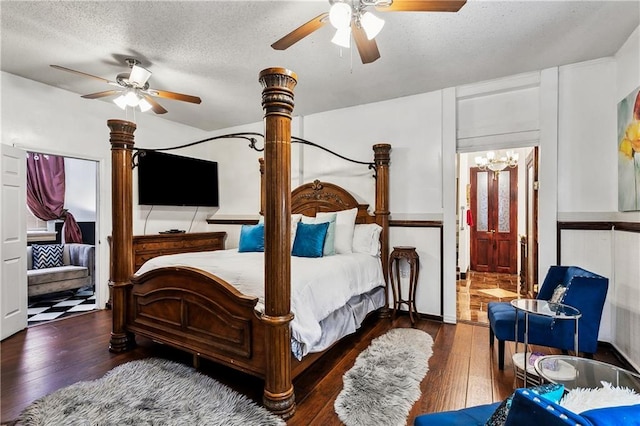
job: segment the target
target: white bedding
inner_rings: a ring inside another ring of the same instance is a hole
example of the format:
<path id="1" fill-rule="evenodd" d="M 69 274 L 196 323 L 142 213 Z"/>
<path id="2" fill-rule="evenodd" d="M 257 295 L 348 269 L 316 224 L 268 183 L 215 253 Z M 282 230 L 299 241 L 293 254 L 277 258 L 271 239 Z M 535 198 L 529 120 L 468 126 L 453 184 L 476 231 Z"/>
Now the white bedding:
<path id="1" fill-rule="evenodd" d="M 365 293 L 379 286 L 385 286 L 380 258 L 362 253 L 352 253 L 314 258 L 291 257 L 291 311 L 295 314 L 291 326 L 292 338 L 303 344 L 303 356 L 323 338 L 320 322 L 332 312 L 346 304 L 352 296 Z M 245 253 L 238 253 L 237 249 L 178 254 L 156 257 L 146 262 L 136 273 L 136 276 L 156 268 L 175 266 L 190 266 L 210 272 L 231 284 L 244 294 L 259 297 L 256 309 L 262 312 L 264 308 L 264 253 L 253 252 Z"/>

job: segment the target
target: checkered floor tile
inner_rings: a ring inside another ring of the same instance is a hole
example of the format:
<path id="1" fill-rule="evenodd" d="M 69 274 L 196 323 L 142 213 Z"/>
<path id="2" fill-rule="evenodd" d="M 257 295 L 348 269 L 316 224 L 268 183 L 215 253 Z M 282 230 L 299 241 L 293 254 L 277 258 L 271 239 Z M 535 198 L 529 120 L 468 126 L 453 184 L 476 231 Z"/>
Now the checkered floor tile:
<path id="1" fill-rule="evenodd" d="M 81 289 L 73 293 L 69 292 L 46 295 L 30 298 L 28 308 L 28 326 L 34 325 L 55 319 L 67 317 L 76 314 L 93 310 L 96 308 L 95 295 L 92 289 Z"/>

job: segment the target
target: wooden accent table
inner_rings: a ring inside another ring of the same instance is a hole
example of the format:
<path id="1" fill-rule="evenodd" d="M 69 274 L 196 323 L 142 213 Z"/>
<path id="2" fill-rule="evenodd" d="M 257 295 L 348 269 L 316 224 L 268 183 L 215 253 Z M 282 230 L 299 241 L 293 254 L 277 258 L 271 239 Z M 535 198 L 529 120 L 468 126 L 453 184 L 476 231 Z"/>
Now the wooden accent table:
<path id="1" fill-rule="evenodd" d="M 396 313 L 402 304 L 408 305 L 409 314 L 412 325 L 415 321 L 414 316 L 419 317 L 415 304 L 415 299 L 419 268 L 419 257 L 416 251 L 415 247 L 407 246 L 395 246 L 390 256 L 389 266 L 390 270 L 390 282 L 393 293 L 393 317 L 395 318 Z M 403 257 L 407 261 L 410 267 L 408 299 L 402 299 L 401 290 L 401 283 L 400 262 Z"/>

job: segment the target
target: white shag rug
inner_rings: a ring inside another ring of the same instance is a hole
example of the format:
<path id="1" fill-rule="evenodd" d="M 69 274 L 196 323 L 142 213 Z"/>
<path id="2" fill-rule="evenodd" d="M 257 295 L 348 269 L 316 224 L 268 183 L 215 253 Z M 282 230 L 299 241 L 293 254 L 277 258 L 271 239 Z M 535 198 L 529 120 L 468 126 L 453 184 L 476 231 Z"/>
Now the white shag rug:
<path id="1" fill-rule="evenodd" d="M 581 413 L 585 411 L 600 408 L 640 404 L 640 395 L 635 390 L 625 387 L 617 387 L 607 382 L 602 382 L 603 387 L 599 388 L 577 388 L 570 391 L 562 398 L 559 404 L 569 410 L 575 413 Z"/>
<path id="2" fill-rule="evenodd" d="M 285 426 L 284 421 L 243 395 L 186 365 L 155 358 L 150 358 L 131 362 L 118 366 L 97 380 L 79 382 L 54 392 L 30 404 L 20 415 L 16 425 L 102 425 L 168 425 L 222 425 L 227 426 L 262 425 Z"/>
<path id="3" fill-rule="evenodd" d="M 420 385 L 428 370 L 428 361 L 432 354 L 433 339 L 427 332 L 411 328 L 399 328 L 390 330 L 385 334 L 373 340 L 368 348 L 358 355 L 354 365 L 343 377 L 344 387 L 335 401 L 334 408 L 340 419 L 346 426 L 369 426 L 373 425 L 402 426 L 406 425 L 408 413 L 421 394 Z"/>

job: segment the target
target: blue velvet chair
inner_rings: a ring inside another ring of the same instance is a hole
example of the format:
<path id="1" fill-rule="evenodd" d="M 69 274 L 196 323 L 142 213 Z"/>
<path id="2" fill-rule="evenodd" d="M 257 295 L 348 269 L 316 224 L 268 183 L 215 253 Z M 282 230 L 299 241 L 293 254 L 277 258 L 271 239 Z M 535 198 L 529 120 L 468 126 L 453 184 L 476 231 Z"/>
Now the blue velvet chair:
<path id="1" fill-rule="evenodd" d="M 579 413 L 572 412 L 544 397 L 536 395 L 528 389 L 516 389 L 504 426 L 612 426 L 616 425 L 635 426 L 640 426 L 640 404 L 628 406 L 609 407 L 590 410 Z M 462 426 L 485 425 L 495 410 L 499 407 L 500 403 L 489 404 L 466 408 L 460 410 L 426 414 L 417 416 L 414 421 L 414 426 Z"/>
<path id="2" fill-rule="evenodd" d="M 598 333 L 600 325 L 602 312 L 608 288 L 608 279 L 579 267 L 571 266 L 551 266 L 539 291 L 537 299 L 549 301 L 559 284 L 566 288 L 561 303 L 577 308 L 582 315 L 578 323 L 579 351 L 588 355 L 597 352 Z M 528 343 L 557 348 L 565 351 L 574 350 L 574 322 L 569 320 L 554 320 L 550 317 L 537 315 L 529 315 L 529 324 Z M 490 325 L 490 345 L 493 346 L 494 336 L 498 341 L 498 359 L 499 369 L 504 369 L 504 349 L 505 341 L 515 341 L 515 310 L 509 302 L 489 302 L 488 307 L 488 317 Z M 518 311 L 518 342 L 524 342 L 524 312 Z"/>

